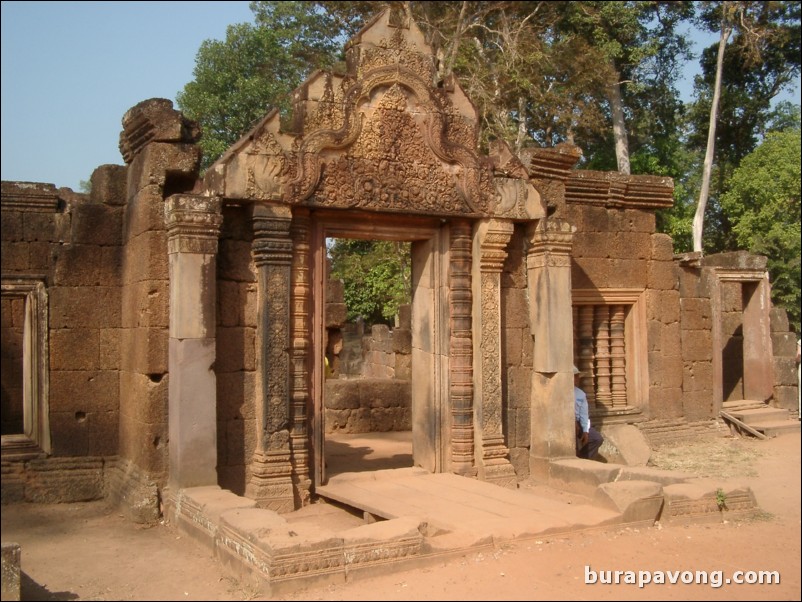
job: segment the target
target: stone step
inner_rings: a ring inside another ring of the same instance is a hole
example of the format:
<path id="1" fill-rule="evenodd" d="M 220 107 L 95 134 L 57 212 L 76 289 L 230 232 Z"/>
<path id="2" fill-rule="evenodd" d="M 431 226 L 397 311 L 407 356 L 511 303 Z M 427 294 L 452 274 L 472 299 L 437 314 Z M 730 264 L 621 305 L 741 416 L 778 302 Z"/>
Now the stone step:
<path id="1" fill-rule="evenodd" d="M 749 409 L 728 411 L 730 414 L 747 425 L 755 427 L 760 424 L 771 423 L 787 420 L 789 420 L 789 414 L 788 409 L 764 407 L 757 409 Z"/>
<path id="2" fill-rule="evenodd" d="M 767 408 L 766 403 L 758 400 L 733 400 L 729 401 L 722 402 L 722 410 L 732 413 L 736 411 L 741 411 L 751 409 L 762 409 Z"/>
<path id="3" fill-rule="evenodd" d="M 788 419 L 774 422 L 770 422 L 751 425 L 752 427 L 761 432 L 768 437 L 773 437 L 796 432 L 800 432 L 800 422 L 797 420 Z"/>

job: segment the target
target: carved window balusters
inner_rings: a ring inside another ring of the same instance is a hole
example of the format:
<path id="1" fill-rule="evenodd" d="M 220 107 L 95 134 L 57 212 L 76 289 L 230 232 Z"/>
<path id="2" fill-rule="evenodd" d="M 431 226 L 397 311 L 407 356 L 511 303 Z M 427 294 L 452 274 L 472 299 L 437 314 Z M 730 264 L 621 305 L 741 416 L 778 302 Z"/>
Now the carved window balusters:
<path id="1" fill-rule="evenodd" d="M 628 406 L 627 373 L 626 316 L 631 306 L 624 304 L 574 305 L 574 340 L 576 364 L 582 373 L 579 386 L 586 392 L 590 404 L 609 409 L 622 409 Z"/>

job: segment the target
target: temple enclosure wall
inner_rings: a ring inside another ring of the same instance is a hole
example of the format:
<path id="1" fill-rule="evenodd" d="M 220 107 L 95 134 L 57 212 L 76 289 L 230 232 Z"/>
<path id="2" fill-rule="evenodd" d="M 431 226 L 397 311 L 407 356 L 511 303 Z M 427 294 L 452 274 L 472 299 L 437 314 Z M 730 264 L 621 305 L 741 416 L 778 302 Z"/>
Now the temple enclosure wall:
<path id="1" fill-rule="evenodd" d="M 529 149 L 519 158 L 502 145 L 483 155 L 478 149 L 476 110 L 454 80 L 435 85 L 432 53 L 415 24 L 383 12 L 348 44 L 348 75 L 316 74 L 296 92 L 293 126 L 285 131 L 273 110 L 200 177 L 199 128 L 164 99 L 145 100 L 123 115 L 120 149 L 124 164 L 96 168 L 88 195 L 42 183 L 2 182 L 2 503 L 111 499 L 134 521 L 153 521 L 182 488 L 216 485 L 282 513 L 303 506 L 325 480 L 324 435 L 333 431 L 412 430 L 416 465 L 514 487 L 522 478 L 547 476 L 552 461 L 574 455 L 572 365 L 580 368 L 594 423 L 601 431 L 624 424 L 665 436 L 717 420 L 724 405 L 746 400 L 796 412 L 795 338 L 783 311 L 772 307 L 765 258 L 743 253 L 674 255 L 671 237 L 656 231 L 655 212 L 673 203 L 673 182 L 667 178 L 579 170 L 579 148 Z M 347 333 L 341 284 L 329 280 L 325 239 L 337 236 L 412 243 L 412 298 L 396 328 L 367 328 L 359 378 L 349 377 L 341 355 Z"/>

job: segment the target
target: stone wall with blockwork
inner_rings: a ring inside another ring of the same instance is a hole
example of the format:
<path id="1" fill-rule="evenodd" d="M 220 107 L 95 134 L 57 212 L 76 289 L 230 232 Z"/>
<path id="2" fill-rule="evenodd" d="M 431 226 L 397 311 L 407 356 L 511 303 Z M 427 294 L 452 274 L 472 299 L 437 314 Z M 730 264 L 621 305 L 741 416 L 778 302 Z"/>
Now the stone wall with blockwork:
<path id="1" fill-rule="evenodd" d="M 519 479 L 527 478 L 529 471 L 529 451 L 531 432 L 530 398 L 532 387 L 532 363 L 533 341 L 529 321 L 526 264 L 525 258 L 527 242 L 525 225 L 515 226 L 508 248 L 509 251 L 501 274 L 501 309 L 503 342 L 501 362 L 501 376 L 505 402 L 502 406 L 503 431 L 510 454 L 510 461 Z"/>
<path id="2" fill-rule="evenodd" d="M 2 316 L 3 413 L 5 422 L 8 406 L 21 407 L 22 333 L 24 325 L 24 300 L 11 292 L 10 282 L 42 281 L 46 292 L 47 347 L 40 359 L 48 364 L 47 374 L 36 382 L 48 401 L 49 445 L 42 441 L 38 453 L 15 451 L 6 435 L 22 432 L 19 424 L 3 431 L 2 503 L 19 501 L 42 502 L 64 502 L 97 499 L 105 495 L 104 476 L 118 452 L 121 339 L 121 286 L 122 245 L 126 168 L 108 164 L 97 168 L 91 177 L 91 194 L 81 194 L 49 184 L 3 181 L 1 198 L 3 299 Z"/>
<path id="3" fill-rule="evenodd" d="M 645 323 L 629 324 L 645 342 L 645 349 L 627 352 L 627 362 L 636 362 L 646 374 L 647 383 L 628 402 L 636 411 L 623 418 L 627 423 L 681 416 L 683 411 L 682 375 L 683 371 L 680 331 L 680 299 L 678 275 L 670 236 L 656 232 L 654 209 L 636 202 L 629 204 L 610 202 L 596 204 L 587 189 L 582 193 L 569 191 L 572 185 L 569 180 L 567 215 L 576 228 L 572 252 L 572 289 L 597 290 L 603 292 L 610 290 L 625 290 L 643 294 L 642 301 L 645 305 Z M 617 419 L 597 406 L 591 409 L 597 426 Z M 636 385 L 631 382 L 627 382 L 628 391 Z"/>
<path id="4" fill-rule="evenodd" d="M 217 271 L 217 327 L 216 334 L 217 430 L 218 456 L 217 471 L 220 486 L 242 495 L 245 487 L 248 466 L 254 453 L 256 444 L 256 368 L 257 286 L 256 269 L 251 250 L 253 235 L 250 207 L 238 205 L 226 205 L 223 209 L 223 219 L 218 250 Z"/>
<path id="5" fill-rule="evenodd" d="M 799 419 L 798 376 L 796 360 L 797 336 L 790 328 L 787 312 L 780 308 L 772 308 L 771 313 L 771 335 L 773 350 L 773 364 L 775 379 L 773 404 L 777 407 L 788 409 L 791 415 Z"/>

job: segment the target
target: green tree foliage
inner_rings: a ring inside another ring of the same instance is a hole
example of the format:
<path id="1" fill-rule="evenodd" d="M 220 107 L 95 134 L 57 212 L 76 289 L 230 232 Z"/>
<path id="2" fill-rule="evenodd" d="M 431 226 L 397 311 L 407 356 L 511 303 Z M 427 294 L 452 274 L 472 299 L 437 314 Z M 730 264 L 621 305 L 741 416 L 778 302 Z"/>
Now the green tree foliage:
<path id="1" fill-rule="evenodd" d="M 714 152 L 708 152 L 705 158 L 705 173 L 702 178 L 694 246 L 707 252 L 731 249 L 734 243 L 728 216 L 722 211 L 719 198 L 727 186 L 727 181 L 742 158 L 753 150 L 761 138 L 772 115 L 771 102 L 782 90 L 787 88 L 800 71 L 800 2 L 725 1 L 701 3 L 700 23 L 711 31 L 720 32 L 724 41 L 731 40 L 722 47 L 718 44 L 706 49 L 701 58 L 702 74 L 696 81 L 696 101 L 691 105 L 690 116 L 692 128 L 688 141 L 691 148 L 714 147 Z M 718 105 L 714 103 L 716 83 L 720 79 L 721 87 Z M 702 240 L 702 222 L 707 233 Z M 721 59 L 720 74 L 717 68 L 717 59 Z"/>
<path id="2" fill-rule="evenodd" d="M 795 129 L 769 133 L 765 140 L 751 153 L 745 157 L 730 179 L 728 191 L 721 196 L 721 205 L 728 217 L 739 247 L 767 257 L 774 303 L 786 309 L 796 332 L 800 332 L 800 256 L 802 252 L 800 201 L 802 153 L 802 140 L 798 124 Z"/>
<path id="3" fill-rule="evenodd" d="M 274 107 L 286 114 L 291 105 L 291 93 L 314 69 L 331 67 L 343 42 L 338 37 L 340 32 L 332 20 L 311 10 L 309 2 L 281 2 L 252 2 L 251 8 L 255 16 L 255 24 L 244 23 L 228 26 L 225 41 L 205 40 L 197 53 L 193 79 L 177 95 L 177 104 L 187 116 L 199 122 L 203 133 L 200 145 L 203 151 L 203 166 L 207 167 Z"/>
<path id="4" fill-rule="evenodd" d="M 410 244 L 405 242 L 335 239 L 329 247 L 329 256 L 331 260 L 331 277 L 343 280 L 345 301 L 350 321 L 362 316 L 368 324 L 386 323 L 391 325 L 400 305 L 410 303 L 411 297 L 411 267 Z"/>

